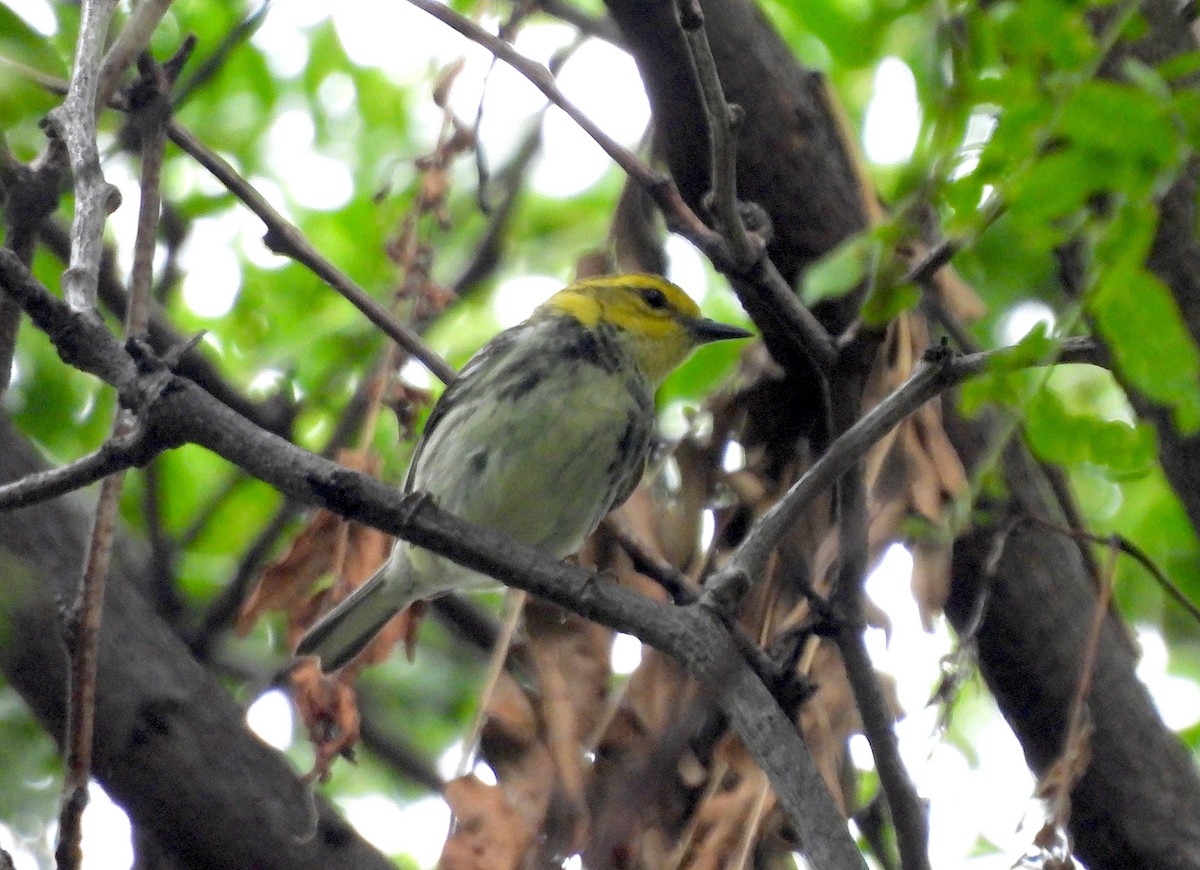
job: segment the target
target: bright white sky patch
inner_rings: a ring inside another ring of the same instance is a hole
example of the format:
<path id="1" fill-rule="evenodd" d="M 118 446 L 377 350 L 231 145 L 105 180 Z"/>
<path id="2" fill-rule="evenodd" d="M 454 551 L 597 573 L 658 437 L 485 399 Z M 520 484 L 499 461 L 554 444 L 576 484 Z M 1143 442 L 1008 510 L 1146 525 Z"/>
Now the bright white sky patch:
<path id="1" fill-rule="evenodd" d="M 649 120 L 649 104 L 634 62 L 628 54 L 601 40 L 589 40 L 582 45 L 563 66 L 558 79 L 559 85 L 570 101 L 602 129 L 623 145 L 634 146 L 641 137 Z M 595 184 L 611 164 L 611 159 L 577 124 L 558 108 L 551 108 L 544 121 L 544 146 L 531 178 L 532 188 L 546 196 L 565 197 L 579 193 Z"/>
<path id="2" fill-rule="evenodd" d="M 262 24 L 251 38 L 251 43 L 263 52 L 269 68 L 274 75 L 284 80 L 294 78 L 302 73 L 309 60 L 309 41 L 302 32 L 287 20 L 286 16 L 275 15 L 276 9 L 284 9 L 293 4 L 289 3 L 273 5 Z"/>
<path id="3" fill-rule="evenodd" d="M 424 76 L 430 69 L 432 60 L 436 63 L 444 63 L 455 57 L 455 47 L 447 37 L 452 31 L 445 25 L 407 3 L 381 3 L 376 0 L 341 0 L 329 6 L 338 36 L 351 62 L 359 67 L 378 67 L 399 81 L 408 83 Z M 457 52 L 462 53 L 466 41 L 459 38 Z"/>
<path id="4" fill-rule="evenodd" d="M 353 195 L 353 180 L 344 163 L 317 153 L 312 149 L 315 133 L 312 117 L 307 109 L 293 108 L 280 113 L 268 132 L 267 152 L 271 155 L 272 166 L 278 177 L 287 180 L 287 193 L 293 201 L 306 208 L 322 211 L 332 211 L 343 207 Z"/>
<path id="5" fill-rule="evenodd" d="M 0 823 L 0 849 L 4 849 L 12 859 L 16 870 L 38 870 L 39 866 L 37 859 L 33 851 L 28 848 L 24 838 L 19 838 L 7 824 Z"/>
<path id="6" fill-rule="evenodd" d="M 53 36 L 57 31 L 57 22 L 50 4 L 42 0 L 5 0 L 5 5 L 34 29 L 44 36 Z"/>
<path id="7" fill-rule="evenodd" d="M 106 181 L 118 188 L 121 196 L 121 205 L 108 217 L 108 224 L 115 237 L 123 242 L 117 246 L 117 268 L 121 276 L 128 276 L 131 269 L 140 201 L 140 185 L 135 170 L 124 156 L 115 156 L 104 162 L 103 169 Z"/>
<path id="8" fill-rule="evenodd" d="M 340 804 L 348 820 L 364 838 L 387 855 L 408 854 L 420 867 L 433 867 L 437 861 L 449 826 L 450 812 L 444 801 L 439 797 L 422 798 L 404 807 L 380 795 L 374 794 L 340 800 Z"/>
<path id="9" fill-rule="evenodd" d="M 874 92 L 866 110 L 863 134 L 863 145 L 867 157 L 871 162 L 881 165 L 893 165 L 905 162 L 910 158 L 916 145 L 920 124 L 920 113 L 915 80 L 909 67 L 897 57 L 890 56 L 883 59 L 877 67 L 874 78 Z"/>
<path id="10" fill-rule="evenodd" d="M 627 634 L 619 633 L 614 636 L 611 654 L 611 666 L 613 673 L 622 676 L 630 674 L 640 665 L 642 658 L 642 643 L 638 638 Z"/>
<path id="11" fill-rule="evenodd" d="M 729 441 L 726 445 L 722 458 L 722 469 L 727 472 L 732 473 L 740 470 L 745 466 L 746 456 L 744 447 L 739 443 L 735 441 Z"/>
<path id="12" fill-rule="evenodd" d="M 292 705 L 286 695 L 281 690 L 273 689 L 262 694 L 246 711 L 247 727 L 265 742 L 277 749 L 285 750 L 292 744 L 294 734 Z"/>
<path id="13" fill-rule="evenodd" d="M 667 236 L 664 247 L 667 259 L 667 278 L 679 286 L 700 303 L 703 299 L 708 288 L 708 277 L 704 260 L 698 250 L 688 241 L 681 236 L 672 233 Z"/>
<path id="14" fill-rule="evenodd" d="M 1025 337 L 1038 323 L 1045 323 L 1049 332 L 1054 330 L 1056 321 L 1053 309 L 1041 301 L 1029 300 L 1015 306 L 1002 317 L 997 327 L 1001 344 L 1008 345 L 1015 344 Z"/>
<path id="15" fill-rule="evenodd" d="M 563 287 L 563 283 L 560 279 L 543 275 L 528 275 L 507 279 L 498 285 L 493 295 L 491 305 L 493 314 L 503 328 L 513 326 L 525 320 L 537 306 Z"/>
<path id="16" fill-rule="evenodd" d="M 431 389 L 436 382 L 436 380 L 423 363 L 413 357 L 403 365 L 400 371 L 400 376 L 403 381 L 415 387 L 422 389 Z"/>
<path id="17" fill-rule="evenodd" d="M 969 118 L 961 150 L 961 159 L 950 176 L 955 179 L 968 175 L 976 168 L 979 162 L 979 154 L 983 147 L 990 139 L 996 125 L 996 117 L 986 114 L 974 114 Z"/>
<path id="18" fill-rule="evenodd" d="M 82 870 L 128 870 L 133 864 L 133 852 L 131 840 L 131 828 L 127 814 L 118 807 L 97 783 L 93 782 L 89 785 L 89 802 L 82 819 Z"/>
<path id="19" fill-rule="evenodd" d="M 1140 624 L 1136 628 L 1138 645 L 1142 654 L 1136 670 L 1137 675 L 1146 685 L 1167 727 L 1173 730 L 1181 730 L 1190 727 L 1200 720 L 1200 689 L 1193 681 L 1172 675 L 1167 672 L 1169 657 L 1167 645 L 1157 628 Z"/>
<path id="20" fill-rule="evenodd" d="M 348 74 L 335 70 L 324 77 L 318 87 L 317 96 L 323 110 L 331 116 L 339 117 L 349 114 L 355 105 L 357 93 L 353 79 Z"/>
<path id="21" fill-rule="evenodd" d="M 236 300 L 242 277 L 238 258 L 233 249 L 236 232 L 236 223 L 228 219 L 227 212 L 198 218 L 192 224 L 191 231 L 180 252 L 180 264 L 183 274 L 181 293 L 184 304 L 198 317 L 219 318 L 228 313 Z"/>

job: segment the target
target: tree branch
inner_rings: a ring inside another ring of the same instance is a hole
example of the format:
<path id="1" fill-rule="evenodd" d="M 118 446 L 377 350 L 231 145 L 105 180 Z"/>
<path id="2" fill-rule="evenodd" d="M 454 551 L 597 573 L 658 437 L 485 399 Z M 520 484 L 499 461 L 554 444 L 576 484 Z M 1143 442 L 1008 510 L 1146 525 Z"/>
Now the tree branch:
<path id="1" fill-rule="evenodd" d="M 302 264 L 342 295 L 404 350 L 423 363 L 437 377 L 448 384 L 457 373 L 413 331 L 322 255 L 296 226 L 285 219 L 248 181 L 243 178 L 222 158 L 206 146 L 178 122 L 172 121 L 167 129 L 168 137 L 209 171 L 266 224 L 267 231 L 264 242 L 272 251 L 291 258 Z"/>
<path id="2" fill-rule="evenodd" d="M 131 13 L 123 28 L 106 53 L 99 69 L 95 101 L 96 112 L 105 106 L 116 91 L 124 72 L 149 43 L 154 30 L 170 8 L 172 0 L 143 0 L 132 6 Z"/>
<path id="3" fill-rule="evenodd" d="M 115 532 L 119 499 L 124 479 L 122 470 L 103 479 L 77 598 L 64 619 L 68 651 L 70 656 L 68 717 L 66 730 L 67 760 L 56 854 L 59 870 L 73 870 L 82 864 L 82 814 L 88 800 L 88 786 L 91 775 L 100 628 L 107 577 Z M 143 98 L 135 109 L 141 122 L 141 198 L 134 249 L 130 299 L 125 326 L 126 336 L 143 333 L 148 323 L 155 238 L 161 203 L 160 186 L 165 140 L 163 129 L 169 109 L 170 77 L 146 55 L 139 60 L 140 78 L 134 92 Z M 133 434 L 137 425 L 125 407 L 116 409 L 111 438 L 119 441 Z M 181 49 L 180 64 L 191 49 L 192 40 Z"/>
<path id="4" fill-rule="evenodd" d="M 89 317 L 75 314 L 40 286 L 12 253 L 0 249 L 0 284 L 17 297 L 33 322 L 56 341 L 61 356 L 118 387 L 123 403 L 154 395 L 147 423 L 165 448 L 191 441 L 215 452 L 289 496 L 307 504 L 318 504 L 349 518 L 373 526 L 560 605 L 600 623 L 633 634 L 678 659 L 697 678 L 720 689 L 723 708 L 746 745 L 767 774 L 814 867 L 823 868 L 862 867 L 862 859 L 809 754 L 794 727 L 744 660 L 721 621 L 705 607 L 672 608 L 602 581 L 583 569 L 560 563 L 497 532 L 473 526 L 438 509 L 428 499 L 404 497 L 395 488 L 318 457 L 253 426 L 187 380 L 169 375 L 135 343 L 129 346 L 139 355 L 136 363 L 102 324 Z"/>
<path id="5" fill-rule="evenodd" d="M 105 181 L 101 167 L 96 139 L 97 91 L 101 54 L 116 0 L 83 0 L 74 64 L 66 100 L 47 115 L 45 127 L 48 136 L 61 140 L 66 146 L 74 179 L 75 205 L 70 263 L 62 278 L 64 296 L 73 308 L 80 311 L 94 309 L 102 246 L 105 218 L 119 205 L 119 192 Z"/>
<path id="6" fill-rule="evenodd" d="M 33 473 L 23 478 L 0 485 L 0 511 L 29 506 L 86 487 L 111 474 L 138 465 L 147 460 L 158 451 L 143 438 L 144 430 L 137 430 L 131 437 L 107 440 L 99 449 L 78 460 L 56 468 Z"/>
<path id="7" fill-rule="evenodd" d="M 721 234 L 711 229 L 684 200 L 671 177 L 653 168 L 610 137 L 564 96 L 547 68 L 519 54 L 513 47 L 447 6 L 432 0 L 408 0 L 414 5 L 490 51 L 525 77 L 573 120 L 632 178 L 650 194 L 662 211 L 670 228 L 696 245 L 731 282 L 752 320 L 771 324 L 773 333 L 789 343 L 806 359 L 816 362 L 819 368 L 827 371 L 835 356 L 832 340 L 817 320 L 800 302 L 774 265 L 766 257 L 755 257 L 746 262 L 735 257 Z"/>
<path id="8" fill-rule="evenodd" d="M 1028 360 L 1022 358 L 1019 346 L 955 357 L 951 352 L 932 351 L 909 379 L 846 430 L 770 510 L 759 519 L 743 541 L 731 562 L 707 583 L 705 595 L 716 600 L 737 602 L 748 587 L 746 582 L 762 576 L 771 553 L 817 494 L 829 488 L 882 437 L 907 416 L 944 391 L 986 371 L 992 366 L 1002 368 L 1008 362 L 1027 366 L 1072 363 L 1100 364 L 1103 357 L 1090 338 L 1069 338 L 1063 340 L 1052 360 Z"/>
<path id="9" fill-rule="evenodd" d="M 739 209 L 736 172 L 736 127 L 742 115 L 741 110 L 730 105 L 725 98 L 704 26 L 704 13 L 697 0 L 679 0 L 678 9 L 680 25 L 696 72 L 703 104 L 708 119 L 711 159 L 711 185 L 709 203 L 718 227 L 728 247 L 732 261 L 741 272 L 763 255 L 765 246 L 760 238 L 757 245 L 751 240 Z"/>

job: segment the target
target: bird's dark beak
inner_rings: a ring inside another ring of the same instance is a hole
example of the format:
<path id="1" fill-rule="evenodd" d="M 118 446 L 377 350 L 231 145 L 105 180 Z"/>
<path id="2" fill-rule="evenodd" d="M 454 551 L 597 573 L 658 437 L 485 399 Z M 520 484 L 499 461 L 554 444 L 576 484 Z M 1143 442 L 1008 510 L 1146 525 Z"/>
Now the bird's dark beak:
<path id="1" fill-rule="evenodd" d="M 752 337 L 753 333 L 740 327 L 722 323 L 706 318 L 691 319 L 687 324 L 698 344 L 702 344 L 717 341 Z"/>

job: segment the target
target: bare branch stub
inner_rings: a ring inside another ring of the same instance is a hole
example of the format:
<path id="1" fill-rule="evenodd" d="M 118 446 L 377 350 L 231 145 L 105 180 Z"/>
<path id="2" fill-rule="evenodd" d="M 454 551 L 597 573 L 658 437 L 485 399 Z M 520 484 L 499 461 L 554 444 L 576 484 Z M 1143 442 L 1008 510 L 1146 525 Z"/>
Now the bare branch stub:
<path id="1" fill-rule="evenodd" d="M 103 227 L 107 217 L 119 204 L 119 192 L 103 178 L 96 138 L 96 107 L 98 75 L 104 43 L 117 0 L 84 0 L 75 59 L 66 101 L 47 115 L 43 126 L 49 138 L 60 140 L 66 149 L 74 178 L 75 208 L 72 229 L 72 249 L 70 262 L 62 278 L 64 296 L 75 310 L 94 310 L 102 246 Z"/>

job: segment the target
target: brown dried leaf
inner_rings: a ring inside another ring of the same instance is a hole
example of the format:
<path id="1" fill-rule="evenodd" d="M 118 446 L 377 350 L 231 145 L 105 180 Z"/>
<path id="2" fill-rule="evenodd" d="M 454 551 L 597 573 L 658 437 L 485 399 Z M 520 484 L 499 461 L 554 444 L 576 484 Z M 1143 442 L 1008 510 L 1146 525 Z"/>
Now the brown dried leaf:
<path id="1" fill-rule="evenodd" d="M 541 831 L 556 787 L 556 771 L 555 764 L 542 740 L 541 724 L 536 711 L 528 696 L 509 674 L 501 673 L 488 700 L 487 714 L 481 736 L 481 747 L 511 805 L 521 817 L 528 830 Z"/>
<path id="2" fill-rule="evenodd" d="M 416 427 L 421 411 L 432 403 L 432 393 L 428 390 L 416 387 L 396 379 L 391 379 L 386 397 L 382 402 L 393 411 L 400 429 L 402 438 L 410 441 L 416 437 Z"/>
<path id="3" fill-rule="evenodd" d="M 350 758 L 352 748 L 360 738 L 360 719 L 353 688 L 341 680 L 321 673 L 315 659 L 302 661 L 292 669 L 290 676 L 295 704 L 315 749 L 314 766 L 305 778 L 316 778 L 322 783 L 328 780 L 333 760 L 340 755 Z"/>
<path id="4" fill-rule="evenodd" d="M 315 620 L 325 604 L 335 604 L 368 579 L 386 559 L 391 549 L 391 537 L 373 528 L 345 520 L 326 510 L 318 510 L 281 558 L 267 567 L 242 608 L 236 626 L 238 632 L 245 635 L 263 613 L 271 609 L 288 613 L 289 639 L 295 641 Z M 381 462 L 375 455 L 344 450 L 337 458 L 341 465 L 366 473 L 377 474 Z M 332 589 L 310 593 L 311 587 L 319 578 L 329 572 L 335 574 Z"/>
<path id="5" fill-rule="evenodd" d="M 542 728 L 542 739 L 554 765 L 553 818 L 548 818 L 542 832 L 568 851 L 576 849 L 586 823 L 586 790 L 588 770 L 584 754 L 591 748 L 587 744 L 606 710 L 612 641 L 612 631 L 540 599 L 532 598 L 526 603 L 524 614 L 529 639 L 528 648 L 537 679 L 536 704 Z"/>
<path id="6" fill-rule="evenodd" d="M 712 775 L 721 777 L 719 782 L 697 811 L 685 864 L 691 870 L 714 870 L 741 865 L 742 851 L 747 837 L 755 837 L 767 810 L 775 805 L 765 776 L 738 739 L 728 735 L 717 747 L 712 766 Z"/>
<path id="7" fill-rule="evenodd" d="M 499 787 L 486 785 L 474 776 L 465 776 L 448 783 L 445 789 L 445 798 L 456 819 L 454 828 L 443 849 L 438 866 L 442 870 L 516 870 L 533 841 L 533 834 Z"/>
<path id="8" fill-rule="evenodd" d="M 341 524 L 340 518 L 327 511 L 319 510 L 281 558 L 266 568 L 259 581 L 243 605 L 236 624 L 238 634 L 246 634 L 262 614 L 269 610 L 294 611 L 304 602 L 312 584 L 330 570 L 333 561 L 334 543 Z"/>
<path id="9" fill-rule="evenodd" d="M 847 790 L 841 774 L 846 743 L 850 736 L 861 732 L 862 724 L 841 657 L 832 643 L 821 642 L 813 649 L 807 674 L 819 687 L 819 691 L 805 704 L 800 717 L 801 728 L 814 759 L 831 792 L 838 801 L 840 810 L 848 815 L 856 798 L 852 790 Z M 902 714 L 893 679 L 883 674 L 876 674 L 893 717 L 899 718 Z"/>

